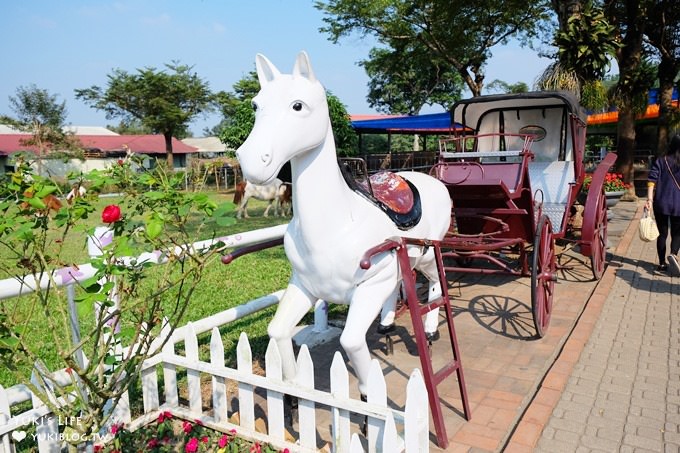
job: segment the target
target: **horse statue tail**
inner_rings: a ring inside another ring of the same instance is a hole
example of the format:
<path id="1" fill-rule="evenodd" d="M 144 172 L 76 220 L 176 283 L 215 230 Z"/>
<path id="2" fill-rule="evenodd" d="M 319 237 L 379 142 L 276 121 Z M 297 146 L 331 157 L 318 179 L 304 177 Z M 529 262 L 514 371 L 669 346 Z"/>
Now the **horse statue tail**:
<path id="1" fill-rule="evenodd" d="M 243 197 L 245 191 L 246 181 L 242 181 L 236 184 L 234 196 L 233 201 L 234 204 L 238 205 L 241 201 Z"/>

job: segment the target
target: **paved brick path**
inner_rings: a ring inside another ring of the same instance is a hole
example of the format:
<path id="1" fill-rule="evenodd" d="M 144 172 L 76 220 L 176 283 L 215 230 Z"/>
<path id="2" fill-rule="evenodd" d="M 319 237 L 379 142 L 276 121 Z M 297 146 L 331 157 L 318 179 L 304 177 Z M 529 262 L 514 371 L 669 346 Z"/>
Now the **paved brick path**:
<path id="1" fill-rule="evenodd" d="M 600 285 L 604 291 L 594 293 L 561 354 L 545 378 L 540 389 L 519 423 L 504 451 L 569 452 L 679 452 L 680 446 L 680 279 L 655 272 L 655 245 L 643 243 L 636 235 L 638 213 L 614 251 L 612 260 Z"/>

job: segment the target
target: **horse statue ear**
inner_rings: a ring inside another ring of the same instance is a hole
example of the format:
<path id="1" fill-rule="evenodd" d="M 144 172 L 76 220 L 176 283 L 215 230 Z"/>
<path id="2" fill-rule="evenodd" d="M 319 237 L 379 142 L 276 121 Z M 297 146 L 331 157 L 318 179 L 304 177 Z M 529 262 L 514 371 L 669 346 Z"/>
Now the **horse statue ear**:
<path id="1" fill-rule="evenodd" d="M 301 76 L 307 79 L 311 82 L 315 82 L 316 78 L 313 71 L 307 54 L 305 51 L 301 51 L 298 55 L 296 59 L 295 65 L 293 71 L 293 77 Z"/>
<path id="2" fill-rule="evenodd" d="M 259 82 L 263 87 L 266 83 L 270 82 L 280 75 L 279 71 L 265 56 L 261 54 L 256 54 L 256 68 Z"/>

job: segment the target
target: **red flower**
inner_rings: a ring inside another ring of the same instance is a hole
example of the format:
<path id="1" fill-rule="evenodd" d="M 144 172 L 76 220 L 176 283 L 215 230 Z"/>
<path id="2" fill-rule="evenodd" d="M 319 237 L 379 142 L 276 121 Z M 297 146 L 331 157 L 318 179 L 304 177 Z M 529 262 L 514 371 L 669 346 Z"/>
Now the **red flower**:
<path id="1" fill-rule="evenodd" d="M 185 434 L 189 434 L 192 430 L 193 426 L 190 422 L 186 421 L 183 421 L 182 427 Z"/>
<path id="2" fill-rule="evenodd" d="M 117 159 L 119 160 L 117 162 L 119 166 L 122 166 L 124 163 L 125 162 L 121 159 Z"/>
<path id="3" fill-rule="evenodd" d="M 160 423 L 158 424 L 165 422 L 163 421 L 168 420 L 172 419 L 172 413 L 169 411 L 164 411 L 159 414 L 157 422 Z"/>
<path id="4" fill-rule="evenodd" d="M 197 438 L 194 437 L 189 440 L 185 447 L 185 451 L 188 453 L 193 453 L 197 452 L 199 446 L 199 442 Z"/>
<path id="5" fill-rule="evenodd" d="M 116 435 L 118 431 L 122 429 L 124 425 L 125 424 L 121 423 L 119 424 L 113 424 L 110 429 L 112 435 L 113 433 L 114 437 Z"/>
<path id="6" fill-rule="evenodd" d="M 223 448 L 227 446 L 229 442 L 229 438 L 228 435 L 224 434 L 218 441 L 218 446 L 219 448 Z"/>
<path id="7" fill-rule="evenodd" d="M 94 453 L 99 453 L 103 451 L 103 445 L 97 444 L 98 445 L 94 445 Z"/>
<path id="8" fill-rule="evenodd" d="M 152 439 L 148 441 L 147 446 L 148 450 L 149 449 L 157 448 L 159 445 L 159 443 L 157 439 L 156 438 L 152 438 Z"/>
<path id="9" fill-rule="evenodd" d="M 121 219 L 121 211 L 119 206 L 115 205 L 107 205 L 102 212 L 102 221 L 105 223 L 112 223 L 117 221 Z"/>
<path id="10" fill-rule="evenodd" d="M 250 451 L 252 453 L 261 453 L 261 446 L 258 441 L 251 446 Z"/>

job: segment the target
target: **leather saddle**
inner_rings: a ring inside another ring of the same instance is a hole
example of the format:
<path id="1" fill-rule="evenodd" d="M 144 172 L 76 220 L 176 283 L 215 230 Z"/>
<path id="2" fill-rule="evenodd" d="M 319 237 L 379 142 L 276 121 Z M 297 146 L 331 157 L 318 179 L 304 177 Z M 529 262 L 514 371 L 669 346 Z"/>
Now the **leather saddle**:
<path id="1" fill-rule="evenodd" d="M 422 209 L 420 195 L 416 187 L 408 180 L 392 172 L 382 171 L 374 174 L 360 182 L 355 179 L 348 168 L 341 162 L 341 168 L 343 176 L 349 187 L 363 196 L 384 212 L 400 230 L 409 230 L 418 224 L 422 216 Z"/>

